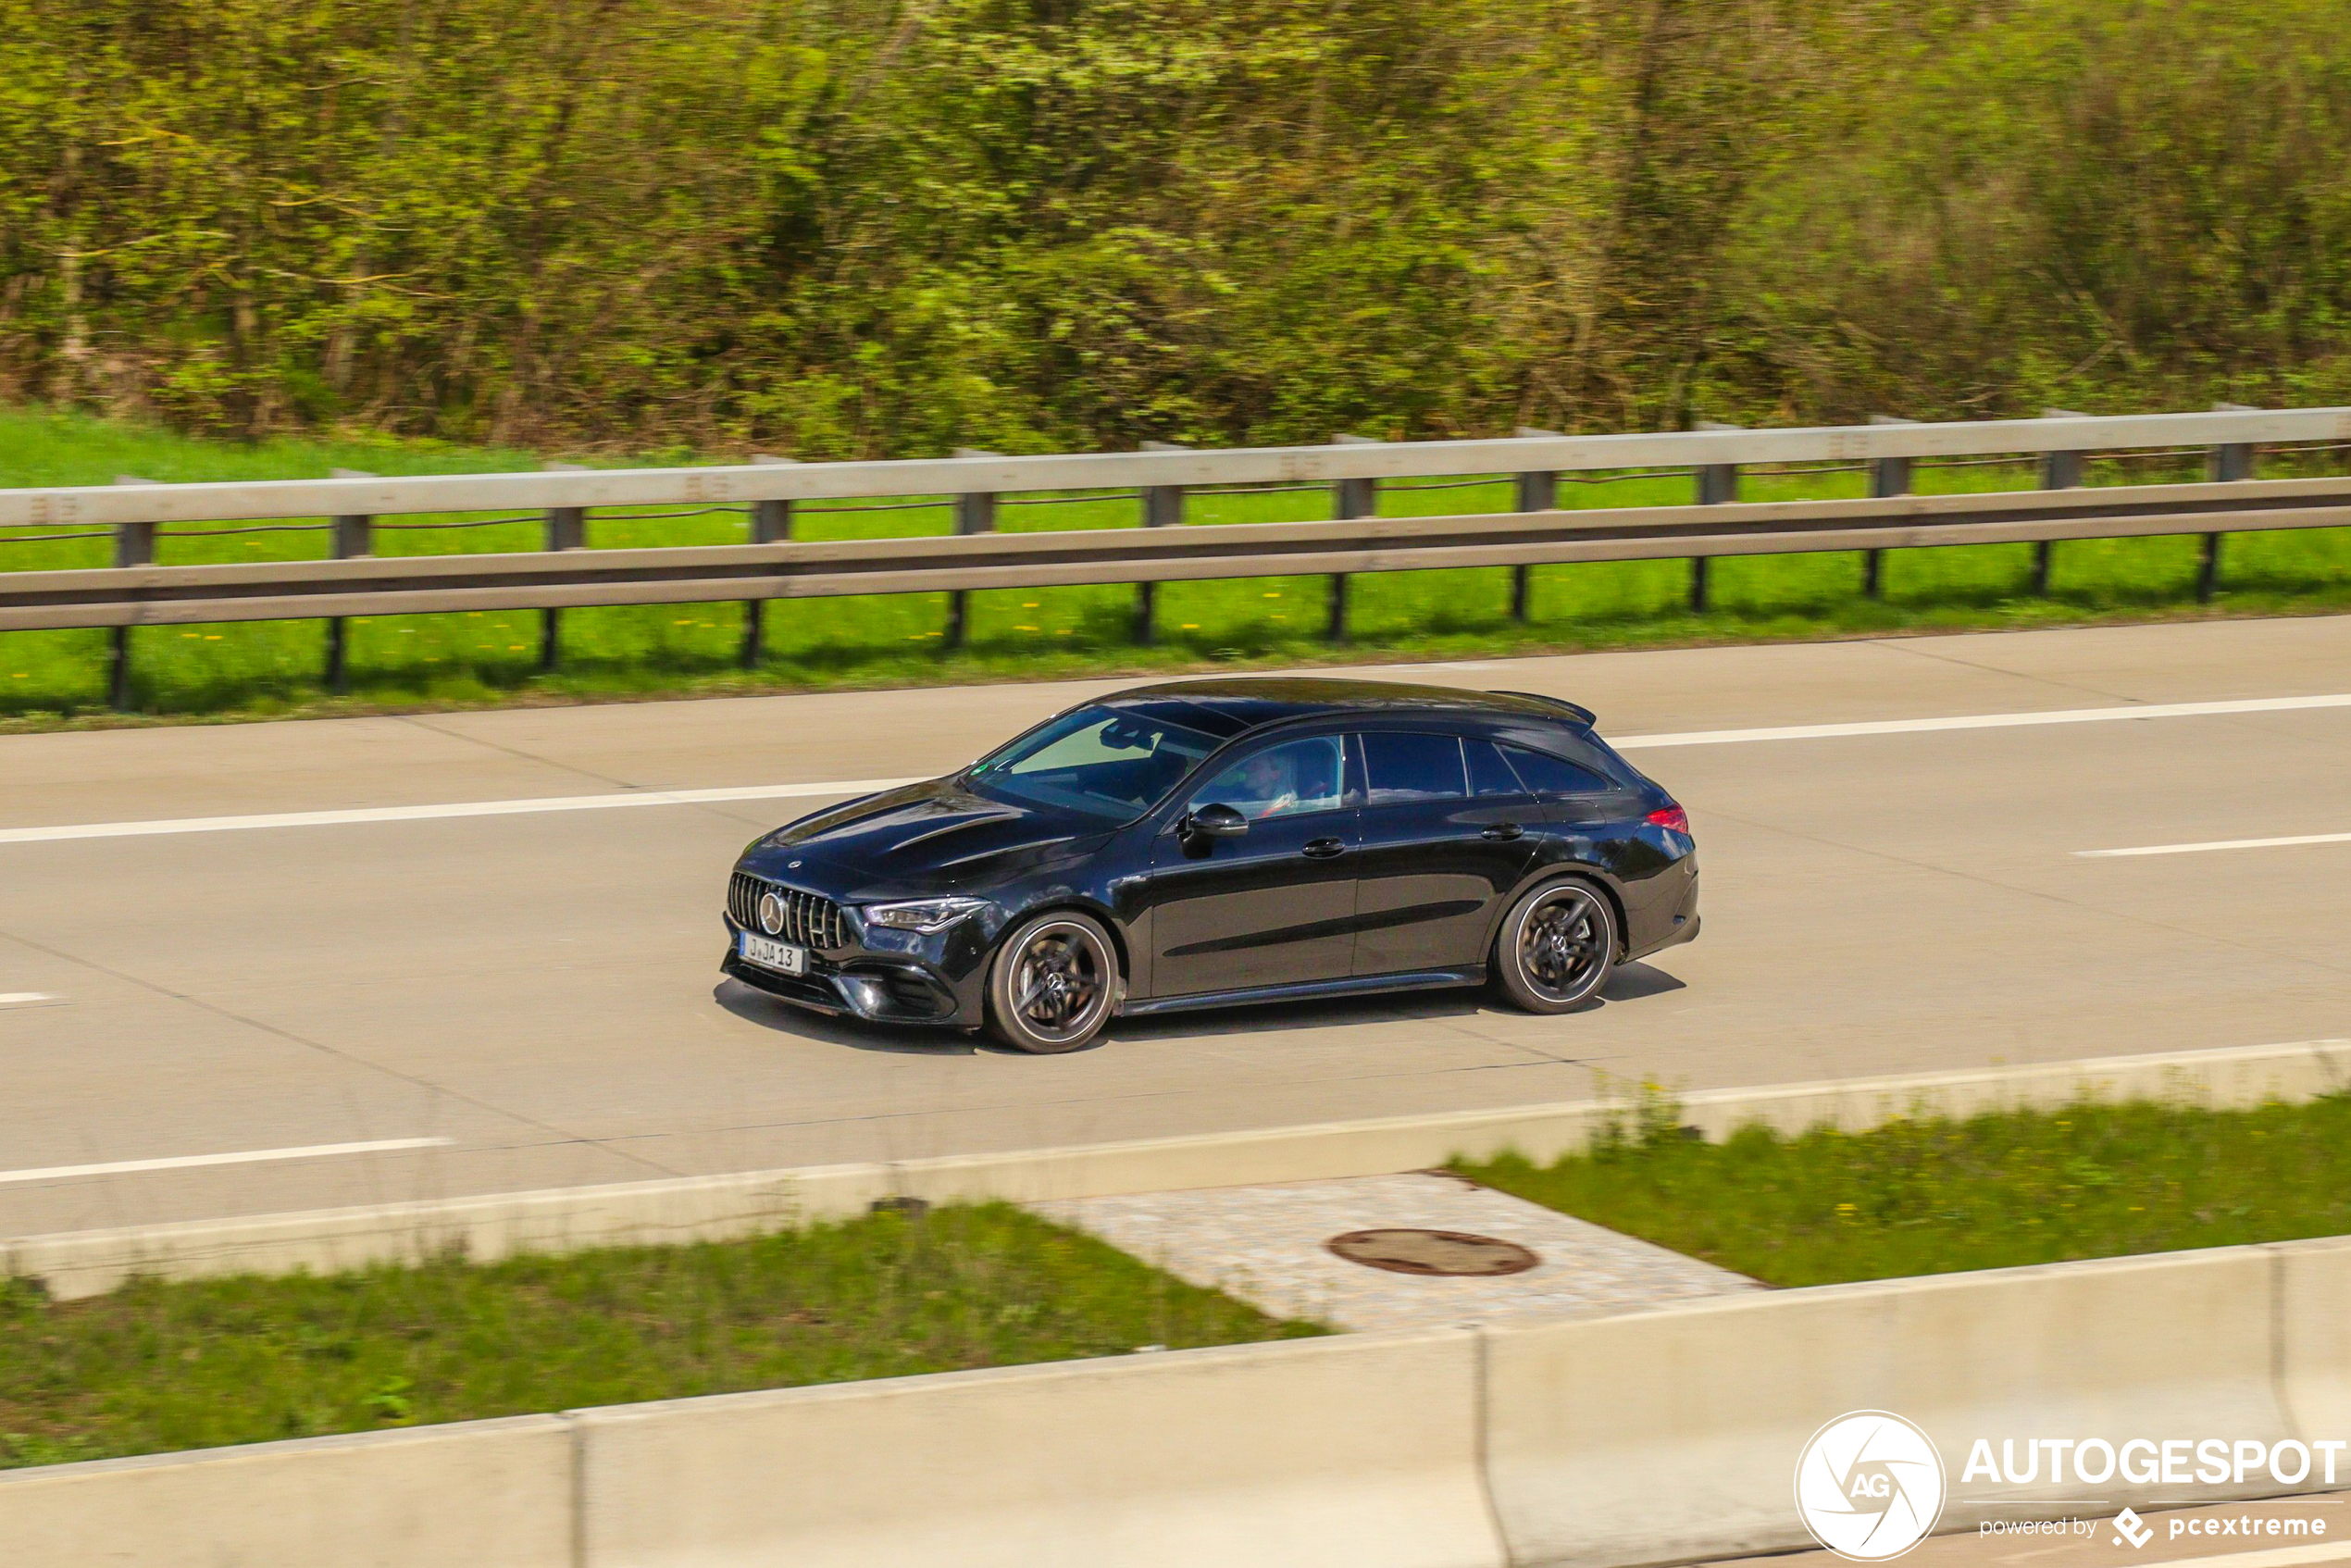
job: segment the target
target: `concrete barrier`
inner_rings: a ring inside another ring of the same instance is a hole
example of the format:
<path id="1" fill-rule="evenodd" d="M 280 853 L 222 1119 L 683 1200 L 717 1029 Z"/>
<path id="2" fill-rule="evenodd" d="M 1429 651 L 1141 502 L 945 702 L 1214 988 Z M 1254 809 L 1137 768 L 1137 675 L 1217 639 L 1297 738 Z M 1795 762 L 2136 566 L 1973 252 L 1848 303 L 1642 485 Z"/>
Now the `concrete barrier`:
<path id="1" fill-rule="evenodd" d="M 583 1568 L 704 1568 L 774 1562 L 798 1568 L 1499 1568 L 1503 1559 L 1478 1472 L 1475 1334 L 1450 1330 L 1193 1351 L 580 1412 Z"/>
<path id="2" fill-rule="evenodd" d="M 573 1452 L 568 1423 L 553 1415 L 517 1418 L 0 1473 L 0 1560 L 13 1568 L 574 1568 Z"/>
<path id="3" fill-rule="evenodd" d="M 2281 1399 L 2303 1437 L 2351 1438 L 2351 1237 L 2278 1244 L 2266 1249 L 2276 1270 L 2279 1312 Z"/>
<path id="4" fill-rule="evenodd" d="M 1524 1568 L 1615 1568 L 1810 1546 L 1793 1503 L 1794 1470 L 1806 1440 L 1827 1421 L 1857 1410 L 1887 1410 L 1920 1425 L 1936 1443 L 1949 1475 L 1944 1529 L 2026 1515 L 2007 1503 L 2083 1499 L 2080 1486 L 2051 1485 L 2046 1464 L 2034 1484 L 1962 1477 L 1976 1439 L 2020 1444 L 2037 1438 L 2281 1438 L 2294 1434 L 2276 1394 L 2274 1261 L 2264 1248 L 2241 1248 L 1810 1289 L 1713 1301 L 1600 1320 L 1487 1330 L 1487 1475 L 1513 1562 Z M 2274 1494 L 2275 1485 L 2133 1487 L 2116 1481 L 2094 1493 L 2112 1504 Z"/>
<path id="5" fill-rule="evenodd" d="M 42 1279 L 59 1300 L 103 1293 L 136 1274 L 178 1277 L 229 1273 L 326 1272 L 457 1251 L 480 1259 L 529 1251 L 729 1238 L 860 1213 L 877 1196 L 1030 1201 L 1218 1186 L 1389 1174 L 1515 1150 L 1543 1162 L 1577 1150 L 1627 1108 L 1621 1099 L 1360 1121 L 1029 1151 L 753 1172 L 22 1238 L 0 1244 L 0 1271 Z M 2351 1086 L 2351 1040 L 2322 1041 L 1698 1092 L 1680 1097 L 1683 1120 L 1716 1139 L 1748 1122 L 1793 1131 L 1823 1123 L 1859 1129 L 1902 1114 L 1961 1114 L 2088 1099 L 2169 1098 L 2220 1107 L 2306 1099 Z"/>

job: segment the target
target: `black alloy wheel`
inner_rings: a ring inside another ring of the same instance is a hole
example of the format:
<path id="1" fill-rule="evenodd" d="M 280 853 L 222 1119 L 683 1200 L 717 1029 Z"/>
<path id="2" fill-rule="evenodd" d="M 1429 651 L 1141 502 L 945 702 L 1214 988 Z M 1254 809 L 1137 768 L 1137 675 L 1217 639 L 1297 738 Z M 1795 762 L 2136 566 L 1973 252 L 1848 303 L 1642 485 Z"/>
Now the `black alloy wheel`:
<path id="1" fill-rule="evenodd" d="M 1077 1050 L 1090 1041 L 1108 1019 L 1119 994 L 1120 975 L 1109 934 L 1091 917 L 1073 912 L 1056 912 L 1024 921 L 1001 946 L 989 975 L 988 1013 L 990 1028 L 1002 1042 L 1030 1053 L 1058 1053 Z"/>
<path id="2" fill-rule="evenodd" d="M 1503 991 L 1520 1007 L 1540 1014 L 1564 1013 L 1583 1004 L 1606 983 L 1615 965 L 1619 941 L 1613 910 L 1607 897 L 1589 883 L 1573 879 L 1554 882 L 1532 890 L 1512 909 L 1497 938 L 1493 969 Z"/>

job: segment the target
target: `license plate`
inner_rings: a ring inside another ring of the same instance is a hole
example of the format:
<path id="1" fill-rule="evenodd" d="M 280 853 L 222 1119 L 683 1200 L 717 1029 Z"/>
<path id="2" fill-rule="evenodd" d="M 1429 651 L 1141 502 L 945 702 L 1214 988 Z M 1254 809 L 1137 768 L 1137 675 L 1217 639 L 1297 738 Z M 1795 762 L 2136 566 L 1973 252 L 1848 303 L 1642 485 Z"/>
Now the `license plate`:
<path id="1" fill-rule="evenodd" d="M 775 940 L 746 931 L 739 934 L 739 954 L 746 962 L 787 975 L 798 976 L 806 973 L 807 951 L 802 947 Z"/>

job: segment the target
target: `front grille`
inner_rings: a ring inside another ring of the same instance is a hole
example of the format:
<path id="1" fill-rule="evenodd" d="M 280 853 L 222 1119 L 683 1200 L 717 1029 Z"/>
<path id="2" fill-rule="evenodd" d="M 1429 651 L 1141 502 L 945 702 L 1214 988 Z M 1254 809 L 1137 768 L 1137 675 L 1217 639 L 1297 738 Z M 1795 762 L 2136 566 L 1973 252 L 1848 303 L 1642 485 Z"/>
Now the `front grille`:
<path id="1" fill-rule="evenodd" d="M 840 906 L 827 899 L 738 871 L 731 876 L 727 910 L 737 927 L 771 935 L 801 946 L 828 950 L 847 946 L 847 927 Z M 783 929 L 769 933 L 758 915 L 763 896 L 772 891 L 783 902 Z"/>

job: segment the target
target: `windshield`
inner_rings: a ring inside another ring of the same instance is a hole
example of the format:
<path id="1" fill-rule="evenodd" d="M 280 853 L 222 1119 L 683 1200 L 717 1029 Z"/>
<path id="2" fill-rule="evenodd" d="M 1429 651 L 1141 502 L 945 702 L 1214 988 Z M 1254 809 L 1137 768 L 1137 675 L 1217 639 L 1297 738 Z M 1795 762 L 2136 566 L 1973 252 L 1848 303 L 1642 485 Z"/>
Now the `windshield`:
<path id="1" fill-rule="evenodd" d="M 1124 822 L 1159 800 L 1214 749 L 1217 742 L 1205 734 L 1179 726 L 1103 706 L 1088 706 L 1065 714 L 975 765 L 964 776 L 969 783 L 1015 801 L 1051 805 Z"/>

